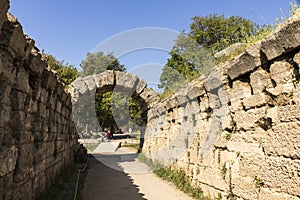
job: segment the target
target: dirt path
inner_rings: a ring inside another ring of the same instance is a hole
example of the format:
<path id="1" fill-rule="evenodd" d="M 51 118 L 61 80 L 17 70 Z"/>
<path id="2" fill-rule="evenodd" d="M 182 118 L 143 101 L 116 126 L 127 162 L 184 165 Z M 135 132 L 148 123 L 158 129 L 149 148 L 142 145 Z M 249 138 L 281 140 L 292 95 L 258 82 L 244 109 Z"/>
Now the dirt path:
<path id="1" fill-rule="evenodd" d="M 192 198 L 175 188 L 174 186 L 167 182 L 162 180 L 152 173 L 146 165 L 137 161 L 137 154 L 130 149 L 126 148 L 121 148 L 116 152 L 107 154 L 93 154 L 93 157 L 89 157 L 90 168 L 87 176 L 83 194 L 84 200 L 108 200 L 106 199 L 115 200 L 145 200 L 143 199 L 152 200 L 192 200 Z"/>

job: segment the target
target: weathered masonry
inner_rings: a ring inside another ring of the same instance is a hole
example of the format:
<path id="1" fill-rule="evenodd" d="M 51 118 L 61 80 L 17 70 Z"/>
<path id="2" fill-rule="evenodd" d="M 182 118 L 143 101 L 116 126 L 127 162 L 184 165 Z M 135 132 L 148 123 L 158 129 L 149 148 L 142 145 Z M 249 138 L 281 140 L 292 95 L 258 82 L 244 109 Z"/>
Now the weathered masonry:
<path id="1" fill-rule="evenodd" d="M 104 93 L 110 91 L 114 93 L 118 93 L 128 100 L 131 97 L 137 102 L 139 103 L 142 110 L 142 119 L 143 121 L 139 128 L 141 133 L 140 146 L 139 151 L 141 151 L 143 147 L 145 130 L 147 125 L 147 116 L 148 110 L 157 104 L 160 100 L 159 94 L 151 88 L 147 88 L 147 83 L 139 78 L 135 75 L 124 72 L 107 70 L 102 73 L 88 76 L 82 78 L 80 77 L 74 81 L 71 85 L 68 90 L 72 97 L 74 120 L 76 124 L 79 124 L 82 117 L 78 117 L 81 115 L 79 108 L 85 104 L 90 105 L 94 105 L 95 95 L 97 93 Z M 119 119 L 119 114 L 126 119 L 125 123 L 128 123 L 131 119 L 130 115 L 128 110 L 127 114 L 123 112 L 114 114 L 114 118 L 117 124 L 121 127 L 122 121 L 117 119 Z M 89 118 L 89 124 L 99 124 L 96 115 Z M 95 114 L 95 110 L 90 111 Z"/>
<path id="2" fill-rule="evenodd" d="M 215 198 L 220 193 L 224 199 L 229 196 L 241 199 L 281 199 L 300 199 L 300 75 L 299 71 L 300 61 L 300 10 L 296 14 L 265 39 L 249 47 L 240 55 L 234 59 L 216 67 L 210 74 L 194 81 L 185 89 L 177 93 L 168 99 L 160 103 L 148 111 L 148 121 L 143 152 L 150 158 L 165 164 L 173 163 L 173 167 L 184 170 L 194 185 L 202 188 L 205 194 Z"/>
<path id="3" fill-rule="evenodd" d="M 135 76 L 125 73 L 108 71 L 102 74 L 78 79 L 69 90 L 72 94 L 67 93 L 53 72 L 48 69 L 32 39 L 24 35 L 21 26 L 15 18 L 7 13 L 9 6 L 8 0 L 0 0 L 0 199 L 33 199 L 52 182 L 54 177 L 68 164 L 74 162 L 75 153 L 78 149 L 77 136 L 72 113 L 72 102 L 75 109 L 81 97 L 99 92 L 115 90 L 124 91 L 140 101 L 144 111 L 145 127 L 143 153 L 153 160 L 184 170 L 194 185 L 202 188 L 206 195 L 215 197 L 220 193 L 224 199 L 229 196 L 239 199 L 300 199 L 300 71 L 300 11 L 270 35 L 261 41 L 246 48 L 245 52 L 234 59 L 218 66 L 209 74 L 190 83 L 185 89 L 162 102 L 153 90 L 146 88 L 146 84 Z"/>
<path id="4" fill-rule="evenodd" d="M 74 155 L 78 148 L 77 135 L 72 118 L 72 109 L 71 96 L 64 91 L 64 87 L 57 79 L 53 72 L 49 71 L 46 62 L 41 59 L 41 55 L 34 45 L 34 41 L 23 33 L 21 26 L 14 17 L 7 13 L 9 6 L 8 0 L 0 0 L 0 108 L 0 199 L 34 199 L 37 194 L 42 191 L 53 182 L 53 180 L 62 168 L 74 161 Z"/>

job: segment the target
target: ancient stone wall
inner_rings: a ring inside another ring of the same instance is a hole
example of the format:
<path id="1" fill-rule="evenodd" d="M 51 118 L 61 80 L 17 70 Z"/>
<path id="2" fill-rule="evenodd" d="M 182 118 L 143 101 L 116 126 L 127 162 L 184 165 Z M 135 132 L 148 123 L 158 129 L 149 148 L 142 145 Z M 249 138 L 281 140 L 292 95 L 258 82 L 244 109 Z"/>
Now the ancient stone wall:
<path id="1" fill-rule="evenodd" d="M 261 41 L 249 47 L 240 55 L 234 59 L 216 67 L 210 74 L 194 81 L 185 89 L 158 104 L 148 111 L 148 121 L 143 152 L 150 158 L 165 164 L 170 164 L 174 167 L 183 169 L 194 185 L 202 188 L 205 194 L 215 197 L 221 194 L 223 198 L 232 197 L 239 199 L 300 199 L 300 84 L 300 74 L 299 70 L 300 62 L 300 11 L 296 15 L 280 26 L 270 35 Z"/>
<path id="2" fill-rule="evenodd" d="M 8 0 L 0 0 L 0 112 L 0 199 L 32 199 L 47 186 L 53 182 L 53 180 L 62 168 L 74 161 L 74 154 L 77 149 L 77 136 L 71 114 L 72 110 L 71 97 L 64 91 L 64 87 L 57 79 L 54 73 L 49 70 L 45 61 L 41 60 L 41 55 L 38 49 L 34 45 L 34 41 L 23 33 L 22 27 L 16 19 L 7 13 L 9 6 Z"/>

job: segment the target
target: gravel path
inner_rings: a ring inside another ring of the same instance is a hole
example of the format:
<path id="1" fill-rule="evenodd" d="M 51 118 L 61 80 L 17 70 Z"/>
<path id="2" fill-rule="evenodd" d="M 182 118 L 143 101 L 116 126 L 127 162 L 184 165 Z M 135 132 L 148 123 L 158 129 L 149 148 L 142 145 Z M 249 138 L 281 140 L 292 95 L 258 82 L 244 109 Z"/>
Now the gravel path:
<path id="1" fill-rule="evenodd" d="M 132 149 L 126 148 L 120 148 L 115 152 L 98 154 L 100 153 L 95 153 L 89 159 L 90 168 L 87 175 L 83 193 L 83 199 L 87 200 L 131 200 L 192 200 L 192 198 L 177 189 L 171 184 L 161 179 L 151 172 L 147 166 L 137 160 L 137 154 Z"/>

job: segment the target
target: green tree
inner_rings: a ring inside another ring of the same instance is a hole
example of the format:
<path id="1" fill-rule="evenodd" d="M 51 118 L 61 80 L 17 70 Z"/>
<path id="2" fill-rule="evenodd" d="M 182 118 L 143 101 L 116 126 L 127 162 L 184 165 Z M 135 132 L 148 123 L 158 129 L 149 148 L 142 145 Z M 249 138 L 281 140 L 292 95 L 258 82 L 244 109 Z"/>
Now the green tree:
<path id="1" fill-rule="evenodd" d="M 143 120 L 142 115 L 142 111 L 138 102 L 134 101 L 133 99 L 123 95 L 121 93 L 117 92 L 108 91 L 103 93 L 96 93 L 93 100 L 89 99 L 85 105 L 82 105 L 82 109 L 79 109 L 81 113 L 80 114 L 83 126 L 86 123 L 91 124 L 89 129 L 97 130 L 98 124 L 99 124 L 102 129 L 112 129 L 112 131 L 116 130 L 121 127 L 125 128 L 131 128 L 135 130 L 137 129 L 137 126 L 141 125 Z M 120 64 L 117 58 L 111 53 L 106 55 L 102 52 L 97 52 L 95 53 L 87 53 L 86 59 L 81 62 L 82 71 L 81 72 L 81 76 L 86 76 L 101 73 L 107 70 L 126 71 L 125 65 Z M 94 117 L 93 113 L 93 106 L 95 106 L 95 111 L 98 122 L 99 123 L 90 122 L 94 120 L 89 120 L 89 117 Z"/>
<path id="2" fill-rule="evenodd" d="M 64 62 L 65 61 L 60 61 L 56 59 L 53 55 L 43 53 L 43 58 L 47 61 L 48 65 L 52 70 L 56 71 L 58 76 L 66 86 L 70 85 L 78 76 L 78 70 L 74 66 Z"/>
<path id="3" fill-rule="evenodd" d="M 81 73 L 81 76 L 86 76 L 94 74 L 98 74 L 103 72 L 106 70 L 126 71 L 124 65 L 120 64 L 118 60 L 113 54 L 114 53 L 108 53 L 106 56 L 103 52 L 99 51 L 100 52 L 92 53 L 87 53 L 86 58 L 86 59 L 82 61 L 80 65 L 82 69 Z"/>
<path id="4" fill-rule="evenodd" d="M 198 77 L 205 71 L 210 68 L 214 67 L 214 59 L 209 52 L 204 49 L 201 45 L 194 40 L 188 35 L 183 32 L 179 34 L 179 35 L 170 53 L 170 58 L 167 62 L 160 77 L 160 81 L 159 88 L 164 88 L 164 95 L 169 96 L 183 87 L 189 82 Z"/>
<path id="5" fill-rule="evenodd" d="M 160 77 L 160 84 L 157 86 L 160 88 L 164 88 L 164 93 L 162 94 L 162 98 L 168 97 L 169 96 L 173 94 L 177 91 L 186 86 L 187 82 L 188 83 L 186 79 L 176 70 L 174 66 L 166 66 L 162 69 L 162 73 Z M 183 62 L 179 56 L 178 58 L 178 62 Z M 176 57 L 174 55 L 174 61 Z"/>
<path id="6" fill-rule="evenodd" d="M 114 106 L 122 104 L 124 100 L 120 98 L 116 104 L 112 105 L 112 92 L 96 93 L 95 97 L 89 97 L 91 98 L 95 98 L 91 101 L 86 101 L 91 103 L 85 103 L 88 105 L 82 105 L 82 109 L 80 109 L 80 115 L 82 120 L 88 119 L 89 116 L 94 117 L 95 112 L 91 116 L 91 112 L 96 111 L 97 123 L 92 122 L 90 128 L 93 130 L 97 130 L 98 125 L 100 125 L 102 129 L 108 128 L 111 129 L 118 129 L 117 124 L 114 118 L 113 109 Z M 106 70 L 126 71 L 124 65 L 120 64 L 117 58 L 111 52 L 106 55 L 102 52 L 97 52 L 95 53 L 87 53 L 85 60 L 82 61 L 80 65 L 82 69 L 80 73 L 81 76 L 85 76 L 102 73 Z"/>
<path id="7" fill-rule="evenodd" d="M 227 18 L 223 15 L 220 16 L 216 14 L 212 14 L 205 17 L 200 16 L 196 16 L 192 18 L 193 21 L 190 26 L 190 31 L 189 35 L 203 47 L 212 53 L 216 53 L 224 49 L 232 44 L 243 41 L 243 40 L 251 35 L 255 35 L 260 29 L 259 25 L 256 24 L 250 20 L 237 16 L 232 16 Z"/>
<path id="8" fill-rule="evenodd" d="M 163 96 L 168 96 L 181 88 L 181 86 L 191 81 L 210 69 L 215 66 L 215 60 L 213 56 L 215 53 L 237 42 L 247 42 L 247 39 L 251 36 L 259 33 L 261 34 L 264 27 L 260 27 L 250 20 L 234 16 L 227 18 L 223 15 L 219 16 L 219 15 L 214 14 L 203 17 L 201 16 L 192 17 L 192 22 L 190 26 L 190 30 L 187 34 L 183 32 L 178 36 L 174 46 L 170 52 L 170 57 L 163 69 L 163 72 L 160 78 L 160 88 L 164 88 L 164 92 Z"/>
<path id="9" fill-rule="evenodd" d="M 135 129 L 142 124 L 142 111 L 139 104 L 133 99 L 125 96 L 118 92 L 106 92 L 101 94 L 99 93 L 96 94 L 96 98 L 95 105 L 96 113 L 100 126 L 104 129 L 108 128 L 109 129 L 116 130 L 121 127 L 131 128 Z"/>

